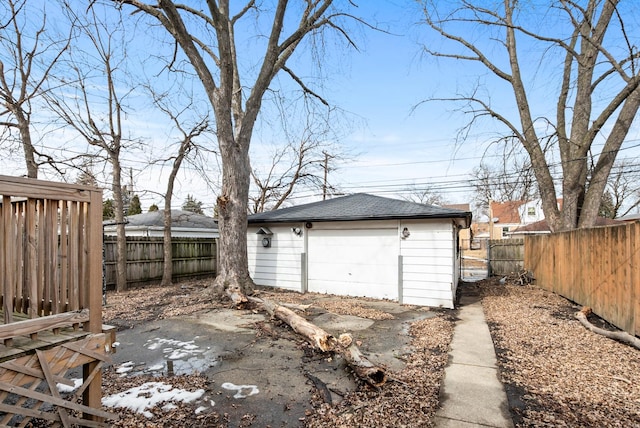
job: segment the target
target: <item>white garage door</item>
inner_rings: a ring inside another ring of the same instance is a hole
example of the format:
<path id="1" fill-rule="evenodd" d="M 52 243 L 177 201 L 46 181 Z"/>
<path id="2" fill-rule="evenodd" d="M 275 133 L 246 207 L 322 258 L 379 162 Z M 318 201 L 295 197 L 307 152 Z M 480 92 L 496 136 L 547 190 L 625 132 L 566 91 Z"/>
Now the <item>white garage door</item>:
<path id="1" fill-rule="evenodd" d="M 324 230 L 310 229 L 308 233 L 308 290 L 315 292 L 398 300 L 398 246 L 397 229 L 393 229 L 357 230 Z"/>

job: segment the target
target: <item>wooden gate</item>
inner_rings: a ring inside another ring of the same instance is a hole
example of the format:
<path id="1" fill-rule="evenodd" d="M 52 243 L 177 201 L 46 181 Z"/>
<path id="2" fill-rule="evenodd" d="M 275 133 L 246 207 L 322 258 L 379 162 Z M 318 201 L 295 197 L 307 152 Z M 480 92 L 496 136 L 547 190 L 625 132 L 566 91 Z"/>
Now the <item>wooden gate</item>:
<path id="1" fill-rule="evenodd" d="M 524 268 L 524 239 L 504 239 L 500 240 L 489 240 L 488 263 L 489 265 L 488 270 L 489 276 L 495 275 L 498 276 L 508 275 L 522 271 Z"/>

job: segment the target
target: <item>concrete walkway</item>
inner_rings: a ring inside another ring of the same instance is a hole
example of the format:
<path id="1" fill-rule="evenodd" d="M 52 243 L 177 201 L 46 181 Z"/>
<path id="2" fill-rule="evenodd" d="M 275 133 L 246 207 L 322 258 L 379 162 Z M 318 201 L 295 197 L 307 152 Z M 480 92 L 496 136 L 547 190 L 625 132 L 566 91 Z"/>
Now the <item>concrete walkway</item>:
<path id="1" fill-rule="evenodd" d="M 441 407 L 436 415 L 435 427 L 440 428 L 492 427 L 501 428 L 513 428 L 513 423 L 508 408 L 507 398 L 503 385 L 499 380 L 495 350 L 479 299 L 473 296 L 463 296 L 460 301 L 459 318 L 454 329 L 448 365 L 445 370 L 444 382 L 441 388 Z"/>

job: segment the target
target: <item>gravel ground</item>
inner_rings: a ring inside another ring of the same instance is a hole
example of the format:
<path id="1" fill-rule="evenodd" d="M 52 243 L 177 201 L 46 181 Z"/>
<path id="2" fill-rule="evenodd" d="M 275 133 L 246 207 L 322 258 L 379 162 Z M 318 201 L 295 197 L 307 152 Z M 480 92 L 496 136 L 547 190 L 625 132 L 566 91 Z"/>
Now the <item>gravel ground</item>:
<path id="1" fill-rule="evenodd" d="M 485 313 L 497 351 L 502 380 L 508 393 L 516 427 L 627 427 L 640 426 L 640 351 L 587 331 L 572 315 L 580 309 L 565 299 L 531 286 L 502 285 L 494 278 L 476 283 L 463 285 L 465 291 L 481 295 Z M 410 330 L 415 351 L 407 360 L 405 369 L 391 374 L 391 381 L 377 391 L 364 385 L 337 405 L 329 406 L 318 400 L 313 403 L 314 409 L 305 419 L 304 427 L 428 427 L 433 425 L 433 417 L 438 405 L 438 395 L 453 329 L 456 311 L 438 310 L 436 317 L 413 323 Z M 155 287 L 123 293 L 108 293 L 108 305 L 104 311 L 104 321 L 125 328 L 150 320 L 182 315 L 229 304 L 211 303 L 202 292 L 204 281 L 196 281 L 165 288 Z M 122 410 L 115 427 L 179 427 L 188 426 L 227 427 L 224 411 L 197 415 L 192 405 L 182 404 L 170 410 L 162 420 L 153 420 Z M 110 368 L 105 371 L 104 394 L 108 395 L 128 389 L 136 379 L 123 381 Z M 206 388 L 206 378 L 196 375 L 158 379 L 181 388 Z M 385 314 L 365 313 L 346 298 L 328 309 L 337 313 L 377 318 Z M 281 301 L 302 302 L 303 296 L 296 293 L 274 293 Z M 252 426 L 251 415 L 247 415 L 244 426 Z M 595 319 L 591 321 L 603 327 L 602 321 Z M 151 379 L 138 379 L 141 384 Z"/>

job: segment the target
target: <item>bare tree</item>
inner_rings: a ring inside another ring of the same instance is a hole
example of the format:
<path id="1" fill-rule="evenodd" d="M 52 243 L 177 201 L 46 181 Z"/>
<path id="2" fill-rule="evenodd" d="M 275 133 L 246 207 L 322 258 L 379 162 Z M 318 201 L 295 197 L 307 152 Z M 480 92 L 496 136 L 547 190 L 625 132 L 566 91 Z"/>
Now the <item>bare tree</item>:
<path id="1" fill-rule="evenodd" d="M 502 139 L 496 143 L 496 155 L 491 157 L 487 151 L 481 162 L 471 173 L 472 178 L 471 183 L 474 189 L 474 204 L 480 213 L 488 215 L 490 201 L 504 202 L 509 201 L 533 200 L 538 195 L 534 172 L 528 157 L 523 154 L 518 142 L 510 138 L 506 142 Z"/>
<path id="2" fill-rule="evenodd" d="M 336 190 L 329 182 L 328 173 L 334 169 L 331 165 L 344 157 L 344 153 L 340 150 L 338 146 L 330 142 L 331 126 L 330 121 L 326 119 L 316 119 L 307 115 L 306 123 L 301 131 L 297 133 L 299 140 L 295 142 L 295 137 L 288 131 L 290 142 L 282 147 L 275 147 L 270 162 L 264 162 L 268 167 L 260 172 L 257 168 L 252 168 L 251 175 L 253 182 L 254 193 L 250 191 L 249 199 L 251 204 L 249 208 L 250 212 L 254 213 L 277 209 L 281 207 L 286 201 L 303 191 L 322 192 L 323 198 Z"/>
<path id="3" fill-rule="evenodd" d="M 126 270 L 125 200 L 129 195 L 125 195 L 122 176 L 121 152 L 134 142 L 124 134 L 125 99 L 134 91 L 134 86 L 127 77 L 125 65 L 127 60 L 126 47 L 128 42 L 124 37 L 124 28 L 121 20 L 112 21 L 121 24 L 118 29 L 99 19 L 94 9 L 89 9 L 86 16 L 75 15 L 71 6 L 67 6 L 66 12 L 74 18 L 79 32 L 78 41 L 87 44 L 75 46 L 65 63 L 73 76 L 60 77 L 70 81 L 64 88 L 63 92 L 51 92 L 46 95 L 47 103 L 64 125 L 78 134 L 82 140 L 88 144 L 87 155 L 96 159 L 104 157 L 110 165 L 111 187 L 113 196 L 115 220 L 117 227 L 117 263 L 116 286 L 117 292 L 127 289 Z"/>
<path id="4" fill-rule="evenodd" d="M 408 188 L 406 193 L 403 197 L 404 200 L 421 204 L 441 206 L 447 203 L 445 197 L 431 186 L 427 185 L 413 185 Z"/>
<path id="5" fill-rule="evenodd" d="M 187 120 L 181 118 L 184 113 L 194 110 L 194 103 L 190 102 L 180 109 L 172 106 L 172 101 L 176 101 L 174 97 L 170 97 L 170 93 L 174 93 L 175 89 L 158 95 L 150 86 L 148 90 L 152 93 L 155 105 L 173 122 L 173 127 L 179 135 L 176 142 L 174 152 L 167 158 L 153 163 L 170 163 L 171 169 L 167 182 L 166 191 L 164 195 L 164 206 L 163 219 L 164 223 L 163 240 L 163 273 L 161 285 L 167 286 L 172 284 L 173 267 L 172 250 L 172 233 L 171 229 L 172 219 L 172 200 L 176 178 L 183 163 L 191 151 L 199 149 L 194 141 L 203 134 L 210 131 L 210 125 L 208 119 L 208 114 L 204 114 L 197 118 L 193 124 L 187 126 Z M 189 99 L 188 95 L 183 95 L 182 99 Z"/>
<path id="6" fill-rule="evenodd" d="M 0 24 L 0 99 L 2 103 L 0 109 L 0 124 L 9 130 L 17 128 L 19 136 L 18 141 L 22 148 L 27 175 L 31 178 L 37 178 L 39 165 L 38 155 L 45 156 L 44 162 L 51 160 L 37 150 L 32 137 L 32 121 L 33 103 L 47 88 L 47 82 L 55 65 L 69 46 L 72 34 L 59 35 L 48 20 L 47 7 L 58 7 L 56 3 L 40 4 L 36 13 L 27 0 L 8 0 L 0 5 L 0 19 L 4 19 Z"/>
<path id="7" fill-rule="evenodd" d="M 640 168 L 636 161 L 627 158 L 618 160 L 613 168 L 607 184 L 605 195 L 608 192 L 611 204 L 611 218 L 616 218 L 625 216 L 633 212 L 640 206 Z"/>
<path id="8" fill-rule="evenodd" d="M 639 54 L 632 35 L 636 33 L 633 4 L 616 0 L 555 0 L 548 11 L 541 14 L 533 3 L 514 0 L 502 0 L 494 9 L 485 2 L 464 0 L 447 4 L 426 0 L 423 4 L 427 24 L 452 50 L 425 48 L 431 55 L 477 64 L 498 82 L 506 84 L 514 98 L 518 118 L 514 118 L 509 109 L 500 110 L 492 104 L 490 95 L 482 96 L 477 91 L 447 99 L 468 104 L 473 122 L 487 116 L 506 127 L 508 135 L 518 140 L 526 150 L 536 177 L 546 219 L 553 231 L 592 226 L 595 222 L 608 176 L 640 106 L 640 79 Z M 558 208 L 556 188 L 549 161 L 544 150 L 547 140 L 552 141 L 559 153 L 562 176 L 562 207 Z M 552 95 L 556 106 L 555 117 L 537 117 L 533 102 L 536 94 L 547 101 Z M 592 175 L 588 174 L 588 153 L 596 149 L 595 142 L 603 142 Z M 544 16 L 545 23 L 536 26 L 535 16 Z M 483 38 L 472 39 L 474 34 L 482 34 Z M 551 87 L 555 76 L 557 87 Z M 552 72 L 542 73 L 549 66 Z M 490 92 L 496 92 L 499 87 L 493 87 Z"/>
<path id="9" fill-rule="evenodd" d="M 276 75 L 283 72 L 307 94 L 326 103 L 287 63 L 305 39 L 318 40 L 312 47 L 322 47 L 322 38 L 328 36 L 327 30 L 332 30 L 352 44 L 342 21 L 349 16 L 334 8 L 332 0 L 308 1 L 291 5 L 285 0 L 263 3 L 250 0 L 243 6 L 231 5 L 228 0 L 206 0 L 196 5 L 176 3 L 168 0 L 146 3 L 140 0 L 113 0 L 117 4 L 125 3 L 133 6 L 159 22 L 175 41 L 201 81 L 214 112 L 219 149 L 222 162 L 222 188 L 216 202 L 219 217 L 221 257 L 214 289 L 221 294 L 226 291 L 231 297 L 252 290 L 254 285 L 248 273 L 246 234 L 250 175 L 249 148 L 255 125 L 266 93 Z M 236 38 L 255 31 L 252 48 L 238 49 Z M 262 25 L 267 25 L 267 35 L 261 32 Z"/>

